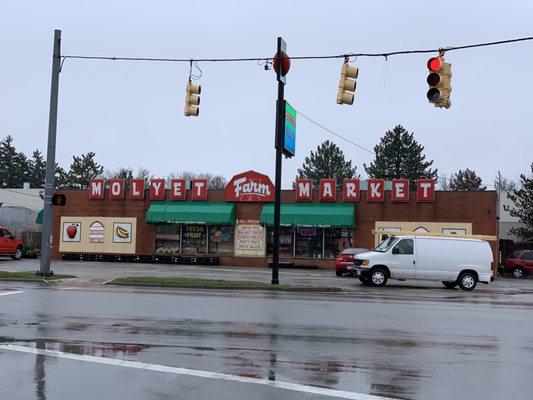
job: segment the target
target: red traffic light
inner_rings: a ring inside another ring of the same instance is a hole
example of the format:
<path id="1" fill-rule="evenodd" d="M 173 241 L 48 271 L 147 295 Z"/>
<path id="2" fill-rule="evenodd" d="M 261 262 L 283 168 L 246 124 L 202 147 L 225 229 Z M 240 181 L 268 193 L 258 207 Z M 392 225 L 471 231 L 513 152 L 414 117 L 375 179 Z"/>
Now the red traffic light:
<path id="1" fill-rule="evenodd" d="M 442 59 L 439 57 L 433 57 L 429 59 L 427 63 L 427 66 L 430 71 L 435 72 L 439 71 L 442 67 L 443 63 Z"/>

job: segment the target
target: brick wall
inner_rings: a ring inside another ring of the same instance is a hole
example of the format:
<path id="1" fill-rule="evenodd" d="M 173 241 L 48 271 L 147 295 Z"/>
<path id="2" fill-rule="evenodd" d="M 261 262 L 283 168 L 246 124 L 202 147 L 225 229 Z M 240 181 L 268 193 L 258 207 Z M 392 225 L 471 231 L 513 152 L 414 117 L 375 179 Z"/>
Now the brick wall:
<path id="1" fill-rule="evenodd" d="M 370 233 L 374 228 L 375 221 L 411 221 L 434 222 L 465 222 L 472 223 L 473 234 L 481 234 L 498 236 L 497 203 L 497 195 L 495 191 L 477 192 L 436 192 L 436 203 L 416 203 L 416 193 L 411 193 L 409 203 L 391 203 L 391 192 L 386 192 L 385 203 L 366 203 L 366 191 L 361 191 L 361 202 L 355 203 L 356 215 L 354 234 L 356 247 L 374 247 L 374 236 Z M 107 190 L 104 200 L 89 200 L 87 190 L 66 190 L 57 192 L 67 194 L 67 205 L 63 207 L 55 207 L 53 217 L 53 240 L 52 257 L 59 260 L 62 255 L 58 252 L 60 232 L 60 216 L 69 216 L 137 217 L 137 234 L 136 253 L 140 255 L 151 255 L 154 251 L 154 226 L 145 223 L 145 214 L 151 202 L 147 199 L 141 201 L 119 200 L 109 200 Z M 263 203 L 236 203 L 235 211 L 237 219 L 259 219 Z M 264 258 L 232 257 L 220 257 L 221 263 L 227 265 L 246 265 L 265 266 L 268 260 Z M 311 264 L 326 268 L 334 268 L 334 260 L 289 259 L 298 264 Z M 208 201 L 225 201 L 225 191 L 208 191 Z M 295 191 L 282 191 L 282 202 L 290 203 L 295 202 Z M 491 242 L 495 260 L 497 260 L 497 242 Z M 342 202 L 342 193 L 337 193 L 338 202 Z M 318 193 L 314 193 L 314 201 L 318 201 Z"/>

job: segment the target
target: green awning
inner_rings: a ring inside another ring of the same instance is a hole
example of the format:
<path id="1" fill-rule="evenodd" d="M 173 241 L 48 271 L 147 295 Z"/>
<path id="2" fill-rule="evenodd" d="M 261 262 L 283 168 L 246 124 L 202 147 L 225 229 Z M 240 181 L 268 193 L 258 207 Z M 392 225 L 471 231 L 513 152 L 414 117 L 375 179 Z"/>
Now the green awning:
<path id="1" fill-rule="evenodd" d="M 281 211 L 280 224 L 287 226 L 310 226 L 340 228 L 353 228 L 355 225 L 355 205 L 350 203 L 293 203 L 291 204 L 281 204 Z M 264 204 L 260 219 L 260 223 L 266 225 L 273 225 L 274 217 L 274 204 Z"/>
<path id="2" fill-rule="evenodd" d="M 42 211 L 41 209 L 37 215 L 35 222 L 37 224 L 42 224 L 43 222 L 44 209 L 42 209 Z"/>
<path id="3" fill-rule="evenodd" d="M 212 225 L 216 224 L 229 225 L 235 224 L 234 204 L 221 202 L 157 202 L 152 203 L 146 213 L 146 223 L 177 223 L 200 224 L 207 224 Z"/>

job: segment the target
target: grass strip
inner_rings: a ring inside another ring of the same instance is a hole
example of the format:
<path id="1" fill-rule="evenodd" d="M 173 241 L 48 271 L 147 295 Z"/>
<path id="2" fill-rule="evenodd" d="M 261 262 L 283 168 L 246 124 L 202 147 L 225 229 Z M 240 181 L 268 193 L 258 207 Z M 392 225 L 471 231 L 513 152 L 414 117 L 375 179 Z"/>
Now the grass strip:
<path id="1" fill-rule="evenodd" d="M 0 271 L 0 280 L 26 280 L 31 281 L 56 280 L 68 278 L 76 278 L 76 276 L 70 275 L 63 275 L 59 274 L 49 277 L 45 277 L 39 276 L 33 271 L 14 272 L 6 271 Z"/>
<path id="2" fill-rule="evenodd" d="M 235 288 L 250 289 L 257 289 L 297 291 L 342 291 L 342 289 L 334 287 L 297 286 L 291 285 L 273 285 L 269 283 L 254 281 L 239 281 L 235 280 L 231 281 L 225 280 L 208 279 L 193 277 L 165 277 L 143 276 L 132 276 L 117 278 L 107 284 L 113 285 L 152 286 L 172 287 L 203 288 L 224 288 L 231 289 Z"/>

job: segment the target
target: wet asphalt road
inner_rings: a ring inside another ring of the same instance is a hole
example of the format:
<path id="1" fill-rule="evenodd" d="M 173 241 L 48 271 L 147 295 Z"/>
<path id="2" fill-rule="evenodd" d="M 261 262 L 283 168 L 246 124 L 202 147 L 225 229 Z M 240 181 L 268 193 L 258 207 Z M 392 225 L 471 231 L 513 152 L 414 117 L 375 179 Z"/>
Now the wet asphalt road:
<path id="1" fill-rule="evenodd" d="M 383 288 L 359 288 L 350 293 L 330 294 L 194 291 L 92 287 L 74 287 L 68 284 L 0 283 L 0 338 L 1 342 L 65 352 L 128 360 L 286 382 L 337 389 L 357 393 L 408 399 L 531 399 L 533 392 L 530 380 L 533 375 L 533 281 L 504 279 L 470 293 L 442 289 L 435 285 L 395 285 Z M 72 360 L 0 349 L 0 386 L 2 399 L 211 399 L 331 399 L 336 398 L 246 383 L 225 381 Z M 344 279 L 343 284 L 355 287 L 354 280 Z M 23 293 L 1 296 L 14 289 Z"/>

